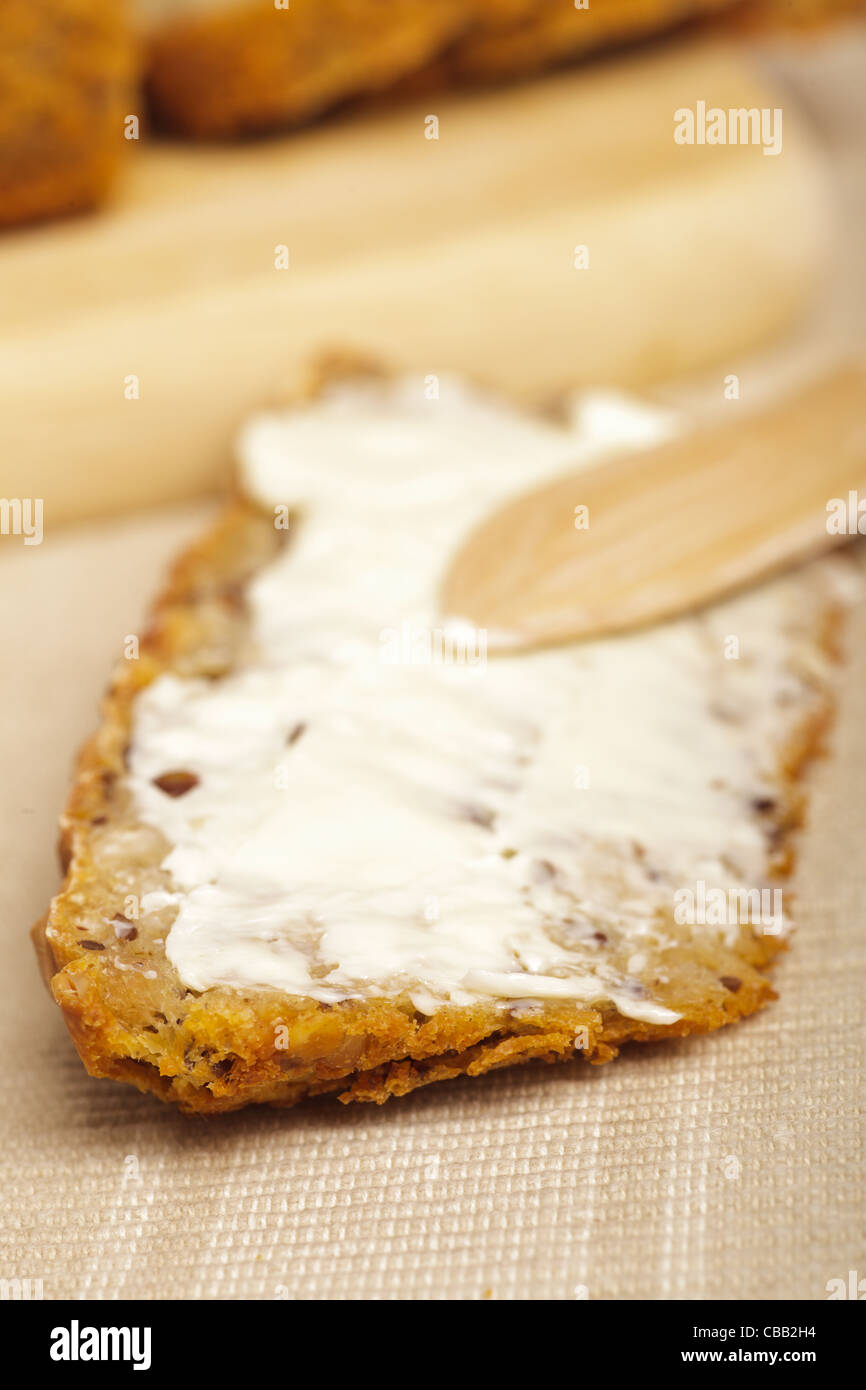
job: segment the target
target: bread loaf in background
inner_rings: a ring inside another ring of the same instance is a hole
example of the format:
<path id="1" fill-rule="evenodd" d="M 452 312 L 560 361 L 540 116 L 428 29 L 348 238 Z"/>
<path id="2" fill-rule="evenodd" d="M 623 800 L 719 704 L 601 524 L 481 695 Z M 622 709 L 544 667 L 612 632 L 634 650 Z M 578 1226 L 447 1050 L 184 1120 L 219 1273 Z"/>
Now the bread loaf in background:
<path id="1" fill-rule="evenodd" d="M 590 53 L 656 34 L 695 21 L 690 27 L 711 28 L 717 32 L 749 32 L 810 25 L 864 9 L 864 0 L 588 0 L 588 9 L 539 0 L 475 0 L 479 19 L 425 71 L 413 75 L 412 84 L 431 87 L 496 82 L 538 71 Z"/>
<path id="2" fill-rule="evenodd" d="M 131 142 L 124 139 L 123 116 L 132 111 L 144 127 L 152 114 L 161 129 L 190 138 L 219 139 L 290 129 L 348 101 L 388 91 L 397 99 L 410 93 L 504 81 L 632 40 L 670 30 L 686 21 L 721 21 L 734 27 L 808 21 L 864 9 L 864 0 L 594 0 L 587 10 L 563 0 L 285 0 L 213 0 L 0 0 L 0 228 L 87 209 L 102 201 Z M 142 70 L 151 111 L 132 79 Z"/>
<path id="3" fill-rule="evenodd" d="M 283 128 L 298 124 L 347 99 L 405 83 L 431 85 L 500 79 L 528 72 L 600 47 L 662 30 L 692 16 L 728 9 L 738 0 L 593 0 L 588 9 L 578 9 L 568 0 L 406 0 L 292 0 L 288 9 L 266 0 L 135 0 L 137 17 L 146 45 L 146 84 L 156 120 L 160 125 L 188 136 L 214 138 Z"/>
<path id="4" fill-rule="evenodd" d="M 671 30 L 688 21 L 717 21 L 751 29 L 808 22 L 863 9 L 865 0 L 593 0 L 581 9 L 570 0 L 291 0 L 284 9 L 274 0 L 134 0 L 138 25 L 144 40 L 146 83 L 155 118 L 162 127 L 193 138 L 223 138 L 296 126 L 351 98 L 392 89 L 396 93 L 496 82 L 530 74 L 584 55 Z"/>
<path id="5" fill-rule="evenodd" d="M 124 147 L 123 120 L 132 100 L 133 49 L 125 0 L 0 0 L 0 227 L 82 210 L 96 204 L 108 189 Z"/>
<path id="6" fill-rule="evenodd" d="M 464 28 L 471 0 L 292 0 L 288 8 L 277 8 L 272 0 L 147 0 L 135 0 L 137 21 L 144 40 L 146 85 L 155 120 L 162 126 L 188 136 L 226 137 L 286 128 L 305 121 L 350 97 L 384 88 L 428 62 Z"/>
<path id="7" fill-rule="evenodd" d="M 697 17 L 716 16 L 737 6 L 740 0 L 590 0 L 586 8 L 578 8 L 572 3 L 551 3 L 547 0 L 474 0 L 475 19 L 453 45 L 442 52 L 428 71 L 415 74 L 414 84 L 434 86 L 497 82 L 527 74 L 607 48 L 669 30 Z"/>
<path id="8" fill-rule="evenodd" d="M 439 140 L 425 139 L 427 98 L 350 122 L 335 122 L 255 145 L 201 149 L 154 143 L 140 151 L 123 200 L 103 217 L 19 239 L 0 256 L 0 423 L 0 496 L 44 498 L 46 525 L 192 496 L 218 484 L 229 464 L 234 436 L 247 414 L 274 400 L 323 350 L 347 347 L 426 375 L 456 369 L 535 405 L 587 384 L 635 387 L 711 367 L 736 373 L 742 354 L 790 328 L 821 286 L 832 209 L 816 138 L 786 93 L 783 149 L 770 158 L 757 145 L 681 146 L 673 140 L 674 111 L 706 98 L 723 107 L 778 107 L 783 99 L 728 46 L 688 43 L 486 94 L 441 94 Z"/>

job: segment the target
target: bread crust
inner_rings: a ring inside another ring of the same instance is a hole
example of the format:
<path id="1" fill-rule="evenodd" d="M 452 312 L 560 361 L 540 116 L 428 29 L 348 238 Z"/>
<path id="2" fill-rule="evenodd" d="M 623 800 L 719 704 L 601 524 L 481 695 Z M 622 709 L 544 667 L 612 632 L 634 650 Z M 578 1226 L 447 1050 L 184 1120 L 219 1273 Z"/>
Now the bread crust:
<path id="1" fill-rule="evenodd" d="M 138 659 L 121 661 L 105 698 L 101 726 L 82 750 L 61 825 L 62 888 L 33 933 L 43 973 L 89 1073 L 126 1081 L 192 1113 L 207 1114 L 236 1109 L 254 1101 L 289 1106 L 306 1096 L 336 1091 L 342 1101 L 383 1101 L 439 1079 L 475 1074 L 533 1059 L 550 1063 L 580 1055 L 597 1064 L 614 1058 L 622 1045 L 707 1032 L 751 1014 L 776 996 L 764 970 L 784 946 L 783 939 L 743 928 L 734 948 L 691 940 L 664 956 L 669 982 L 653 993 L 682 1017 L 664 1026 L 624 1017 L 612 1005 L 588 1006 L 559 1001 L 505 1009 L 493 1003 L 442 1008 L 431 1017 L 419 1015 L 407 996 L 327 1005 L 266 990 L 209 989 L 198 995 L 185 988 L 164 953 L 164 926 L 150 927 L 129 912 L 129 900 L 171 881 L 160 865 L 169 847 L 159 834 L 137 822 L 122 785 L 137 693 L 163 672 L 220 679 L 241 657 L 246 634 L 245 584 L 283 543 L 270 517 L 240 497 L 232 497 L 215 526 L 176 562 L 141 641 Z M 776 875 L 785 876 L 792 867 L 791 833 L 801 821 L 804 801 L 797 779 L 819 748 L 833 708 L 827 684 L 819 677 L 778 761 L 778 795 L 765 821 Z M 839 606 L 826 603 L 814 641 L 836 657 Z M 316 381 L 357 370 L 357 363 L 328 363 Z"/>

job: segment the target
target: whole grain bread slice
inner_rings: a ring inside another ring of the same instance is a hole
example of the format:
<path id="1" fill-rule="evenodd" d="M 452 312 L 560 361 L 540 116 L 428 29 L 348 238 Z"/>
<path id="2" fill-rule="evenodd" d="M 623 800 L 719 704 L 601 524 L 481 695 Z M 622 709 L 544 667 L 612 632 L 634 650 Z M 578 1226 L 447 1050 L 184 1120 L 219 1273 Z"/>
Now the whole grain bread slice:
<path id="1" fill-rule="evenodd" d="M 121 660 L 104 701 L 102 724 L 83 750 L 60 828 L 64 885 L 33 933 L 43 972 L 89 1073 L 129 1082 L 193 1113 L 228 1111 L 255 1101 L 290 1106 L 304 1097 L 335 1090 L 341 1100 L 383 1101 L 439 1079 L 480 1073 L 532 1059 L 553 1062 L 580 1056 L 597 1063 L 613 1059 L 623 1044 L 704 1033 L 749 1015 L 776 996 L 764 971 L 786 942 L 745 922 L 727 942 L 683 928 L 664 956 L 664 972 L 650 953 L 642 973 L 655 998 L 679 1017 L 665 1025 L 627 1016 L 610 1003 L 588 1005 L 560 999 L 447 1005 L 430 1014 L 419 1013 L 408 993 L 328 1004 L 270 989 L 187 988 L 165 952 L 172 914 L 139 911 L 142 897 L 173 885 L 163 862 L 170 847 L 161 833 L 140 819 L 125 778 L 137 698 L 162 673 L 218 682 L 246 661 L 249 626 L 246 592 L 250 579 L 277 557 L 286 538 L 270 514 L 239 495 L 230 499 L 215 527 L 178 560 L 154 609 L 136 660 Z M 820 746 L 832 709 L 831 666 L 843 604 L 818 565 L 803 575 L 797 637 L 815 659 L 798 663 L 796 681 L 781 710 L 774 797 L 749 811 L 764 827 L 770 881 L 780 882 L 792 869 L 791 834 L 803 816 L 801 772 Z M 330 363 L 317 377 L 315 390 L 347 368 Z"/>

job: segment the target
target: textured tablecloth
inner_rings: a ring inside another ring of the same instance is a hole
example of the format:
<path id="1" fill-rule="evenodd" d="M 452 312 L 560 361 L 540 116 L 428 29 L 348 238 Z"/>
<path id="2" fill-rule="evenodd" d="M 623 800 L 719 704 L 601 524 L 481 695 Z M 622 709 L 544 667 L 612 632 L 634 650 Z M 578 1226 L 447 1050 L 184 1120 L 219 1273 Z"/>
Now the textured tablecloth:
<path id="1" fill-rule="evenodd" d="M 0 554 L 0 765 L 2 771 L 0 918 L 5 966 L 0 979 L 0 1113 L 2 1117 L 0 1278 L 43 1280 L 44 1297 L 356 1298 L 826 1298 L 826 1281 L 866 1267 L 863 1215 L 864 1005 L 866 866 L 866 608 L 854 614 L 832 756 L 814 766 L 811 830 L 802 838 L 798 877 L 799 935 L 777 971 L 781 999 L 755 1018 L 706 1038 L 635 1049 L 609 1066 L 532 1067 L 439 1085 L 379 1108 L 322 1100 L 289 1112 L 255 1110 L 206 1121 L 185 1118 L 128 1088 L 87 1077 L 40 979 L 26 931 L 57 885 L 54 818 L 65 794 L 72 750 L 94 723 L 94 699 L 126 631 L 134 631 L 159 566 L 206 518 L 198 509 L 74 532 Z"/>

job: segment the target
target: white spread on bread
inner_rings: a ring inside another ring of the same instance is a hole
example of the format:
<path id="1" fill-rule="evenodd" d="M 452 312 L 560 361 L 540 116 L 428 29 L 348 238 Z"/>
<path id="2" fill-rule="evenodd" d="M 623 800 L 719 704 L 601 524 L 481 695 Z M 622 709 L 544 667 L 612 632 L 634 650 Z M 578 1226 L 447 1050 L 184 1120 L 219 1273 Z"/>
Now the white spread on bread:
<path id="1" fill-rule="evenodd" d="M 673 431 L 669 416 L 610 394 L 587 397 L 569 425 L 533 418 L 448 378 L 433 400 L 415 378 L 339 385 L 311 404 L 251 421 L 241 438 L 242 485 L 265 508 L 292 507 L 292 535 L 282 554 L 254 578 L 249 590 L 254 655 L 217 682 L 162 676 L 137 698 L 129 781 L 140 817 L 165 832 L 173 892 L 144 899 L 144 912 L 176 906 L 166 950 L 187 987 L 268 987 L 325 1002 L 408 993 L 420 1012 L 482 1000 L 549 999 L 610 1003 L 629 1017 L 662 1024 L 678 1017 L 618 961 L 637 963 L 670 944 L 673 895 L 684 884 L 759 886 L 766 881 L 768 852 L 760 801 L 771 796 L 786 712 L 810 674 L 797 668 L 798 580 L 786 578 L 700 615 L 624 637 L 484 661 L 480 645 L 459 643 L 437 613 L 436 592 L 448 556 L 476 523 L 503 499 L 619 447 L 653 443 Z M 153 779 L 180 768 L 199 779 L 183 796 L 166 796 Z M 726 636 L 738 637 L 739 658 L 726 657 Z M 693 926 L 717 936 L 731 928 Z"/>

